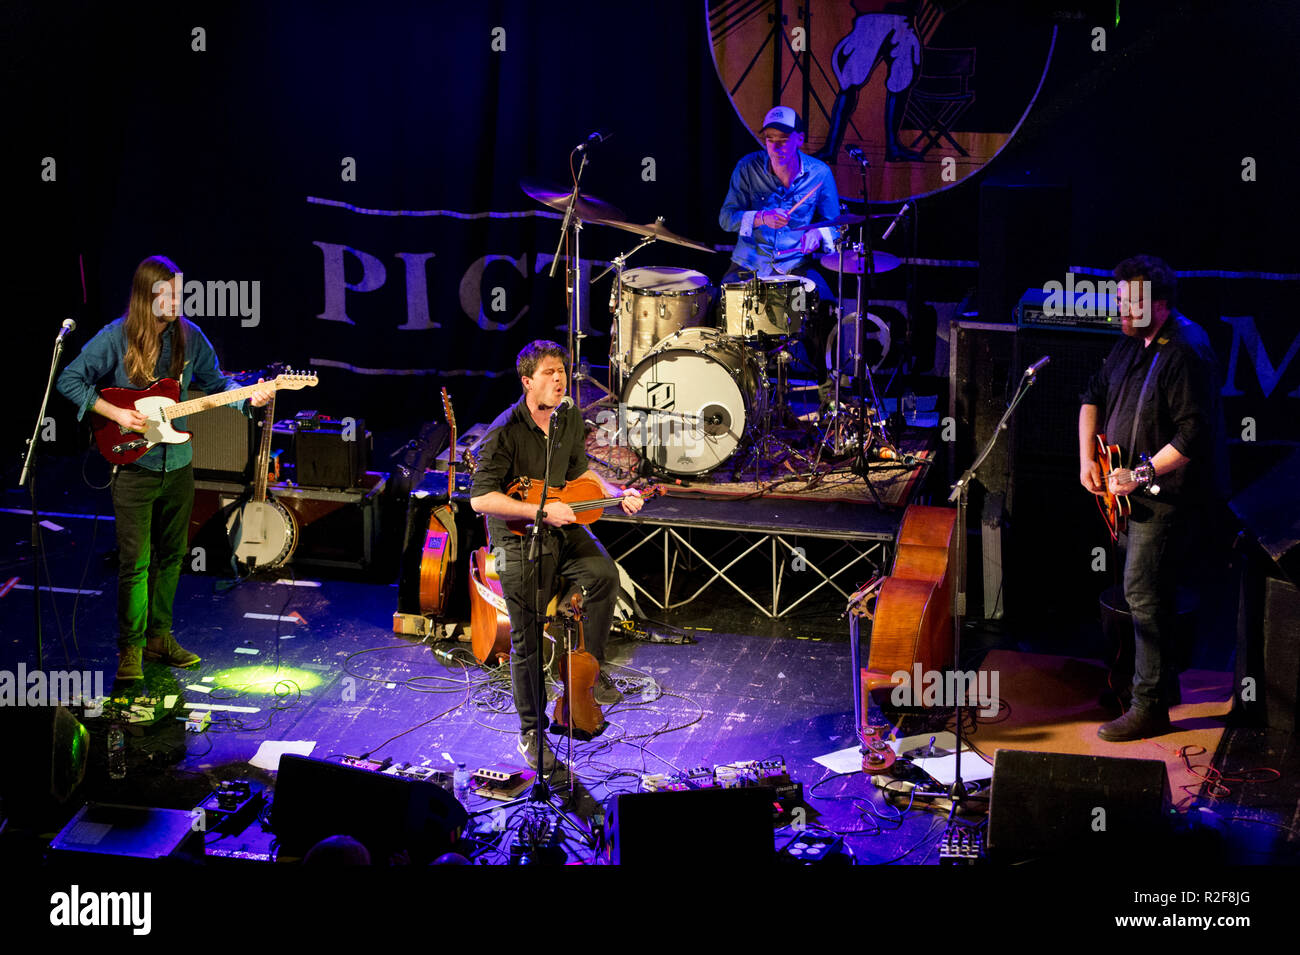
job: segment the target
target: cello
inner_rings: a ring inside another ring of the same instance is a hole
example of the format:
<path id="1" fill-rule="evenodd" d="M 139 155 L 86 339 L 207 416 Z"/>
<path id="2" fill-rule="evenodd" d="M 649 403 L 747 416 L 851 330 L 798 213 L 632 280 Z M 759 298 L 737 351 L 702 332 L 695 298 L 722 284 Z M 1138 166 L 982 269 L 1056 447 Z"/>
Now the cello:
<path id="1" fill-rule="evenodd" d="M 594 686 L 600 671 L 600 665 L 593 655 L 585 651 L 583 624 L 585 617 L 582 601 L 582 591 L 574 591 L 570 601 L 572 627 L 566 625 L 568 649 L 559 660 L 557 667 L 562 690 L 554 705 L 551 718 L 553 732 L 569 735 L 573 739 L 588 741 L 601 734 L 608 726 L 600 706 L 594 698 Z M 575 649 L 572 628 L 576 628 L 577 640 Z"/>

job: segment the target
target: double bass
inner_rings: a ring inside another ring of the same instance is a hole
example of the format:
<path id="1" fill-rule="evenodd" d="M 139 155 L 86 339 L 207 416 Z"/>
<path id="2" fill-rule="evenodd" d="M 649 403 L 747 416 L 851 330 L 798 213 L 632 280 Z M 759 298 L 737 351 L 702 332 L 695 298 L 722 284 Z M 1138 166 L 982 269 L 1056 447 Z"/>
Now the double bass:
<path id="1" fill-rule="evenodd" d="M 890 576 L 876 589 L 874 611 L 866 611 L 872 619 L 870 650 L 866 668 L 858 675 L 863 689 L 864 712 L 858 715 L 859 725 L 866 723 L 866 698 L 871 688 L 902 683 L 893 676 L 901 671 L 910 675 L 918 662 L 924 672 L 940 670 L 953 664 L 953 637 L 952 606 L 956 533 L 956 509 L 912 504 L 905 513 L 898 537 L 898 546 Z"/>

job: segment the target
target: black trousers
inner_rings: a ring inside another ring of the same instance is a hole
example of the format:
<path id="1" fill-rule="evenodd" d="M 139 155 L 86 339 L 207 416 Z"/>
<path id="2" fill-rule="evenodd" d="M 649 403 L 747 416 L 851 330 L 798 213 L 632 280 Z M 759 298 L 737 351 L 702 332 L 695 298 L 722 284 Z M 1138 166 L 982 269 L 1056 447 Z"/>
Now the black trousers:
<path id="1" fill-rule="evenodd" d="M 175 471 L 157 472 L 135 466 L 126 466 L 119 471 L 113 482 L 112 491 L 119 556 L 118 603 L 117 608 L 119 649 L 131 646 L 145 646 L 148 638 L 164 637 L 172 632 L 174 600 L 188 544 L 189 520 L 194 498 L 193 469 L 188 466 Z"/>
<path id="2" fill-rule="evenodd" d="M 527 538 L 511 535 L 509 540 L 494 542 L 497 568 L 511 621 L 511 673 L 514 701 L 519 716 L 521 733 L 536 729 L 545 730 L 549 724 L 546 714 L 537 710 L 536 674 L 537 660 L 534 601 L 534 570 L 541 572 L 542 615 L 554 591 L 554 581 L 557 573 L 585 590 L 584 603 L 586 618 L 583 630 L 586 650 L 603 663 L 606 643 L 611 629 L 619 588 L 619 577 L 613 560 L 586 526 L 570 525 L 561 529 L 547 528 L 544 534 L 540 566 L 536 569 L 526 561 Z"/>

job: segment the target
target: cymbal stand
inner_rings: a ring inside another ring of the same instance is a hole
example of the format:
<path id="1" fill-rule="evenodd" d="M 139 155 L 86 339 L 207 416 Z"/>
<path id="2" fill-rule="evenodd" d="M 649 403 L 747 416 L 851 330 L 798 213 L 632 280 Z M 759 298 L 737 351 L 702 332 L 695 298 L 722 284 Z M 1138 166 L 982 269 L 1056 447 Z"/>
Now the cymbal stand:
<path id="1" fill-rule="evenodd" d="M 874 286 L 875 276 L 874 257 L 870 242 L 869 219 L 859 225 L 859 242 L 855 250 L 862 252 L 864 267 L 857 277 L 855 341 L 853 354 L 857 413 L 859 417 L 859 437 L 856 443 L 854 471 L 865 477 L 869 468 L 867 454 L 869 431 L 885 447 L 900 455 L 882 428 L 875 434 L 875 426 L 866 410 L 866 397 L 863 392 L 864 382 L 870 392 L 871 406 L 875 409 L 877 421 L 884 422 L 883 409 L 876 390 L 872 372 L 863 352 L 862 332 L 865 319 L 864 278 Z M 870 210 L 868 183 L 869 160 L 860 158 L 863 209 Z"/>
<path id="2" fill-rule="evenodd" d="M 615 272 L 615 279 L 611 286 L 609 307 L 612 318 L 611 332 L 610 377 L 610 388 L 605 387 L 593 379 L 594 383 L 611 399 L 617 403 L 621 394 L 624 378 L 622 363 L 624 344 L 622 340 L 621 303 L 622 276 L 628 260 L 639 251 L 657 240 L 655 236 L 647 236 L 629 251 L 615 256 L 611 265 L 590 281 L 593 286 L 611 272 Z M 599 404 L 606 399 L 602 398 L 593 404 Z"/>
<path id="3" fill-rule="evenodd" d="M 576 210 L 576 202 L 580 192 L 581 179 L 589 159 L 588 151 L 583 143 L 570 153 L 570 167 L 571 171 L 573 153 L 580 153 L 580 163 L 573 176 L 574 186 L 565 210 L 560 236 L 548 275 L 554 277 L 561 253 L 572 227 L 571 255 L 568 259 L 566 270 L 566 291 L 569 304 L 567 346 L 570 358 L 570 377 L 574 394 L 580 404 L 582 393 L 582 383 L 591 379 L 581 358 L 582 340 L 589 336 L 581 329 L 582 299 L 580 239 L 583 222 Z"/>

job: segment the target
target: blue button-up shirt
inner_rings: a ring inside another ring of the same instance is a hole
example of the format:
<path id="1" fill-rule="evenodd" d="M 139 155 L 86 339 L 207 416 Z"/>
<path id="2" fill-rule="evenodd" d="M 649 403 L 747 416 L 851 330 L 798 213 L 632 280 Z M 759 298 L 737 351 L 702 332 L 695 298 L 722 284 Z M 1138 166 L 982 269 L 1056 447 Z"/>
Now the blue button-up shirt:
<path id="1" fill-rule="evenodd" d="M 761 274 L 783 273 L 807 263 L 808 257 L 800 249 L 805 233 L 794 231 L 794 227 L 835 218 L 840 214 L 838 193 L 831 167 L 815 158 L 799 152 L 801 170 L 788 187 L 784 186 L 772 170 L 766 152 L 760 151 L 744 157 L 733 171 L 727 195 L 719 215 L 720 226 L 727 231 L 740 233 L 731 260 L 741 267 L 757 271 Z M 759 212 L 774 209 L 788 209 L 815 186 L 819 191 L 793 211 L 787 228 L 779 229 L 755 225 L 753 221 Z M 823 242 L 828 248 L 833 240 L 828 230 L 821 230 Z"/>
<path id="2" fill-rule="evenodd" d="M 124 359 L 127 348 L 124 318 L 119 318 L 103 328 L 84 347 L 80 354 L 64 369 L 57 382 L 58 391 L 76 405 L 78 421 L 91 409 L 99 395 L 99 387 L 139 388 L 127 376 Z M 186 401 L 191 383 L 209 394 L 240 387 L 237 382 L 223 374 L 211 343 L 196 325 L 183 318 L 177 318 L 183 323 L 186 336 L 186 357 L 179 384 L 180 401 Z M 134 462 L 138 466 L 157 471 L 175 471 L 191 464 L 193 456 L 192 444 L 188 441 L 178 445 L 160 444 L 151 449 Z M 156 378 L 167 377 L 170 368 L 172 332 L 162 335 L 160 351 L 154 373 Z M 176 430 L 185 431 L 187 418 L 182 416 L 170 422 Z M 247 413 L 246 400 L 233 405 Z"/>

